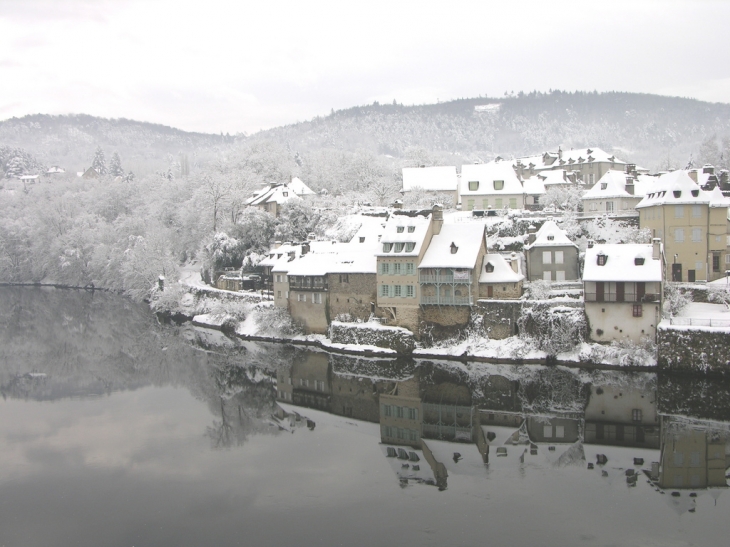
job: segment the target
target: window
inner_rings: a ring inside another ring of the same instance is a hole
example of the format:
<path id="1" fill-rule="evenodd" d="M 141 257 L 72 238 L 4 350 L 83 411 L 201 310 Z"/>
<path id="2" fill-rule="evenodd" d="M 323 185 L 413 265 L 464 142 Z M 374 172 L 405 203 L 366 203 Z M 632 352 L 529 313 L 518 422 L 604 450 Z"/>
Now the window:
<path id="1" fill-rule="evenodd" d="M 613 212 L 614 210 L 614 203 L 611 201 L 607 201 L 606 204 L 606 212 Z"/>
<path id="2" fill-rule="evenodd" d="M 474 208 L 474 201 L 475 200 L 471 199 L 467 201 L 467 210 L 473 210 Z"/>
<path id="3" fill-rule="evenodd" d="M 414 298 L 414 287 L 413 285 L 410 285 L 406 286 L 406 297 L 412 298 L 413 296 Z"/>
<path id="4" fill-rule="evenodd" d="M 674 206 L 675 218 L 683 218 L 684 216 L 684 207 L 680 205 Z"/>
<path id="5" fill-rule="evenodd" d="M 730 265 L 730 254 L 726 254 L 725 259 L 725 263 L 729 265 Z"/>
<path id="6" fill-rule="evenodd" d="M 674 452 L 673 457 L 674 455 L 674 466 L 677 467 L 682 467 L 684 464 L 684 454 L 681 452 Z"/>
<path id="7" fill-rule="evenodd" d="M 410 262 L 409 262 L 407 263 L 406 264 L 406 275 L 413 275 L 414 273 L 414 263 Z"/>
<path id="8" fill-rule="evenodd" d="M 555 263 L 558 264 L 563 264 L 564 262 L 564 251 L 555 251 Z"/>
<path id="9" fill-rule="evenodd" d="M 550 251 L 543 251 L 542 254 L 542 263 L 545 264 L 551 264 L 552 262 L 552 252 Z"/>
<path id="10" fill-rule="evenodd" d="M 675 241 L 678 242 L 684 242 L 684 229 L 682 228 L 675 228 Z"/>
<path id="11" fill-rule="evenodd" d="M 545 425 L 543 428 L 543 436 L 546 438 L 551 438 L 552 436 L 552 426 L 550 425 Z"/>
<path id="12" fill-rule="evenodd" d="M 349 283 L 349 274 L 340 274 L 339 277 L 340 283 Z"/>
<path id="13" fill-rule="evenodd" d="M 702 209 L 700 205 L 693 205 L 692 208 L 692 217 L 696 218 L 700 218 L 702 215 Z"/>
<path id="14" fill-rule="evenodd" d="M 485 271 L 488 273 L 490 273 L 494 272 L 494 265 L 490 262 L 488 263 L 487 263 L 485 267 Z"/>
<path id="15" fill-rule="evenodd" d="M 633 317 L 642 317 L 643 315 L 643 308 L 642 304 L 633 304 L 633 308 L 632 313 Z"/>
<path id="16" fill-rule="evenodd" d="M 411 252 L 413 251 L 415 247 L 415 243 L 411 242 L 407 242 L 405 245 L 405 251 L 407 252 Z"/>
<path id="17" fill-rule="evenodd" d="M 397 263 L 393 264 L 393 274 L 395 275 L 399 275 L 402 273 L 401 270 L 401 263 Z"/>
<path id="18" fill-rule="evenodd" d="M 404 228 L 403 226 L 399 226 L 396 228 L 397 232 L 398 233 L 402 233 L 404 232 Z"/>
<path id="19" fill-rule="evenodd" d="M 504 187 L 504 180 L 494 180 L 494 189 L 497 190 L 502 190 Z"/>
<path id="20" fill-rule="evenodd" d="M 404 243 L 396 243 L 395 246 L 395 252 L 397 253 L 402 252 L 404 247 Z"/>
<path id="21" fill-rule="evenodd" d="M 394 296 L 396 297 L 400 297 L 402 296 L 401 291 L 401 285 L 395 285 L 394 288 Z"/>
<path id="22" fill-rule="evenodd" d="M 392 248 L 392 244 L 390 243 L 384 243 L 383 246 L 383 252 L 386 253 L 390 252 Z"/>
<path id="23" fill-rule="evenodd" d="M 364 236 L 360 236 L 359 239 L 359 243 L 363 243 L 365 242 L 365 238 Z"/>
<path id="24" fill-rule="evenodd" d="M 321 293 L 314 293 L 312 296 L 312 302 L 317 304 L 321 304 L 322 302 Z"/>
<path id="25" fill-rule="evenodd" d="M 693 242 L 697 243 L 702 242 L 702 229 L 700 228 L 692 228 L 692 242 Z"/>
<path id="26" fill-rule="evenodd" d="M 407 229 L 408 233 L 414 233 L 415 231 L 415 226 L 408 226 Z"/>
<path id="27" fill-rule="evenodd" d="M 713 268 L 713 272 L 719 272 L 720 270 L 720 255 L 718 254 L 713 254 L 712 260 Z"/>
<path id="28" fill-rule="evenodd" d="M 703 268 L 704 263 L 702 262 L 696 262 L 695 264 L 695 268 L 697 271 L 701 271 Z"/>
<path id="29" fill-rule="evenodd" d="M 552 279 L 551 271 L 544 271 L 543 274 L 543 280 L 547 281 L 551 281 Z"/>
<path id="30" fill-rule="evenodd" d="M 281 298 L 281 291 L 277 291 L 277 298 Z"/>
<path id="31" fill-rule="evenodd" d="M 555 426 L 555 437 L 558 438 L 564 438 L 565 436 L 565 430 L 564 426 Z"/>
<path id="32" fill-rule="evenodd" d="M 381 285 L 381 297 L 388 297 L 389 295 L 389 285 Z"/>
<path id="33" fill-rule="evenodd" d="M 509 207 L 512 209 L 516 209 L 517 207 L 517 202 L 516 198 L 510 198 L 509 201 Z"/>
<path id="34" fill-rule="evenodd" d="M 479 181 L 469 181 L 468 185 L 469 189 L 469 191 L 474 191 L 478 190 L 479 186 Z"/>
<path id="35" fill-rule="evenodd" d="M 383 412 L 384 416 L 389 417 L 393 416 L 392 415 L 392 409 L 391 405 L 385 405 L 384 403 L 383 408 Z"/>
<path id="36" fill-rule="evenodd" d="M 418 418 L 418 410 L 414 408 L 408 408 L 408 419 L 413 420 L 417 420 Z"/>
<path id="37" fill-rule="evenodd" d="M 556 281 L 565 281 L 565 271 L 563 270 L 559 270 L 555 272 L 556 274 Z"/>
<path id="38" fill-rule="evenodd" d="M 503 207 L 502 202 L 502 198 L 496 198 L 495 201 L 495 207 L 496 209 L 500 209 Z"/>
<path id="39" fill-rule="evenodd" d="M 386 263 L 384 262 L 380 264 L 380 273 L 385 275 L 389 274 L 389 263 Z"/>
<path id="40" fill-rule="evenodd" d="M 641 422 L 642 420 L 642 410 L 640 409 L 633 409 L 632 412 L 632 421 L 635 422 Z"/>
<path id="41" fill-rule="evenodd" d="M 619 302 L 623 302 L 625 297 L 625 283 L 623 282 L 617 282 L 616 285 L 616 301 Z"/>
<path id="42" fill-rule="evenodd" d="M 600 189 L 602 190 L 606 190 L 607 188 L 607 183 L 601 183 L 601 185 Z"/>
<path id="43" fill-rule="evenodd" d="M 592 185 L 593 185 L 595 180 L 594 177 L 594 175 L 595 174 L 591 173 L 589 175 L 589 184 Z M 590 166 L 591 170 L 593 167 L 592 163 Z"/>

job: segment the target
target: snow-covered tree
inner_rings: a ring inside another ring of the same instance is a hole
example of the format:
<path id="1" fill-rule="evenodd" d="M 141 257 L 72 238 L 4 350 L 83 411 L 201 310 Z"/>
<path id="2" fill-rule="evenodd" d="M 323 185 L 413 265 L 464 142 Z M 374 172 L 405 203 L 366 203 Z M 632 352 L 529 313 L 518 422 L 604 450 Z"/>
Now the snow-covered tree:
<path id="1" fill-rule="evenodd" d="M 119 154 L 115 151 L 112 156 L 109 166 L 109 174 L 114 177 L 123 176 L 124 172 L 121 165 L 121 160 Z"/>
<path id="2" fill-rule="evenodd" d="M 717 136 L 714 134 L 704 140 L 701 145 L 697 156 L 698 160 L 698 166 L 705 164 L 718 165 L 720 161 L 721 151 L 717 141 Z"/>
<path id="3" fill-rule="evenodd" d="M 550 355 L 554 355 L 572 350 L 584 340 L 587 330 L 587 324 L 583 309 L 577 308 L 557 307 L 546 304 L 538 304 L 523 307 L 521 315 L 518 321 L 520 337 L 529 341 L 538 349 L 545 351 Z"/>
<path id="4" fill-rule="evenodd" d="M 664 290 L 663 313 L 664 317 L 673 317 L 679 314 L 683 308 L 693 301 L 692 293 L 688 291 L 682 291 L 675 283 L 667 282 L 665 285 Z"/>
<path id="5" fill-rule="evenodd" d="M 583 194 L 583 189 L 579 186 L 573 184 L 568 186 L 553 186 L 549 187 L 539 201 L 541 206 L 554 206 L 556 209 L 575 212 L 582 210 L 582 203 L 581 199 Z"/>
<path id="6" fill-rule="evenodd" d="M 722 304 L 730 311 L 730 288 L 726 285 L 708 285 L 708 301 L 713 303 Z"/>
<path id="7" fill-rule="evenodd" d="M 310 233 L 314 232 L 320 219 L 321 215 L 306 203 L 300 200 L 291 200 L 282 205 L 277 221 L 275 238 L 282 241 L 304 241 Z"/>
<path id="8" fill-rule="evenodd" d="M 599 243 L 606 243 L 610 244 L 623 243 L 647 244 L 651 242 L 651 231 L 647 228 L 641 229 L 629 223 L 605 217 L 599 217 L 586 222 L 582 225 L 585 235 L 588 239 L 592 239 Z"/>
<path id="9" fill-rule="evenodd" d="M 10 178 L 13 177 L 18 177 L 24 174 L 26 170 L 25 163 L 22 157 L 18 156 L 14 156 L 7 164 L 6 169 L 6 177 Z"/>
<path id="10" fill-rule="evenodd" d="M 243 251 L 248 252 L 255 252 L 262 253 L 268 251 L 275 234 L 276 226 L 276 221 L 273 216 L 257 208 L 249 207 L 243 210 L 236 223 L 230 227 L 231 235 L 235 237 L 241 244 Z"/>
<path id="11" fill-rule="evenodd" d="M 97 171 L 101 175 L 107 175 L 107 170 L 104 152 L 100 145 L 96 150 L 92 163 L 91 167 Z"/>

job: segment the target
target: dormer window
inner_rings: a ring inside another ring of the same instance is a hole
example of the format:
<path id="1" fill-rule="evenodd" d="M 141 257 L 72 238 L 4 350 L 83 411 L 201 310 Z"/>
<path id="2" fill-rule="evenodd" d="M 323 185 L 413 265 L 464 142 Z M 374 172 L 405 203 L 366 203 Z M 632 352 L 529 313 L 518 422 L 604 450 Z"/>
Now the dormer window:
<path id="1" fill-rule="evenodd" d="M 397 233 L 403 233 L 404 231 L 404 227 L 402 226 L 398 226 L 396 230 L 397 230 Z"/>
<path id="2" fill-rule="evenodd" d="M 601 185 L 600 189 L 602 190 L 606 190 L 607 188 L 607 183 L 601 183 Z"/>
<path id="3" fill-rule="evenodd" d="M 597 254 L 597 265 L 599 266 L 603 266 L 606 264 L 608 256 L 602 253 Z"/>
<path id="4" fill-rule="evenodd" d="M 697 189 L 693 189 L 695 190 L 691 190 L 691 195 L 694 197 L 698 197 L 699 195 L 699 190 Z"/>
<path id="5" fill-rule="evenodd" d="M 458 250 L 458 248 L 454 242 L 452 242 L 450 248 L 451 255 L 452 254 L 456 254 Z"/>
<path id="6" fill-rule="evenodd" d="M 494 189 L 497 190 L 502 190 L 504 187 L 504 180 L 494 180 Z"/>
<path id="7" fill-rule="evenodd" d="M 392 248 L 392 244 L 390 243 L 383 243 L 383 252 L 386 253 L 390 252 Z"/>
<path id="8" fill-rule="evenodd" d="M 362 243 L 366 242 L 365 241 L 365 237 L 364 236 L 360 236 L 359 238 L 359 242 Z"/>
<path id="9" fill-rule="evenodd" d="M 490 262 L 488 263 L 487 263 L 485 267 L 485 271 L 488 273 L 493 273 L 494 271 L 494 265 Z"/>
<path id="10" fill-rule="evenodd" d="M 479 181 L 469 181 L 468 185 L 469 189 L 469 191 L 474 191 L 478 190 L 479 186 Z"/>
<path id="11" fill-rule="evenodd" d="M 673 192 L 674 198 L 680 198 L 682 193 L 681 190 L 674 190 Z"/>
<path id="12" fill-rule="evenodd" d="M 408 233 L 414 233 L 415 231 L 415 226 L 408 226 Z"/>
<path id="13" fill-rule="evenodd" d="M 397 253 L 402 252 L 404 247 L 404 243 L 396 243 L 395 246 L 395 252 Z"/>
<path id="14" fill-rule="evenodd" d="M 547 235 L 547 240 L 549 241 L 553 241 L 554 239 L 554 235 L 550 234 L 551 235 Z"/>
<path id="15" fill-rule="evenodd" d="M 638 256 L 634 258 L 634 263 L 636 266 L 640 266 L 644 265 L 645 260 L 644 257 Z"/>
<path id="16" fill-rule="evenodd" d="M 405 248 L 406 252 L 411 252 L 413 251 L 415 247 L 415 243 L 411 242 L 407 242 L 405 245 Z"/>

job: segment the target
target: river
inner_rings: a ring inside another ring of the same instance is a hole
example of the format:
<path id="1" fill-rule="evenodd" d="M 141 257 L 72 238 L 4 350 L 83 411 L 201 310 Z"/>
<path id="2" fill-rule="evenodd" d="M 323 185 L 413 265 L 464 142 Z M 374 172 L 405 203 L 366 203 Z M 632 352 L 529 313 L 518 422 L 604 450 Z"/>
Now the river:
<path id="1" fill-rule="evenodd" d="M 730 532 L 730 503 L 726 475 L 730 457 L 730 387 L 725 380 L 531 366 L 468 366 L 458 363 L 362 359 L 286 346 L 229 340 L 216 331 L 159 323 L 146 307 L 107 293 L 9 287 L 0 291 L 0 546 L 395 545 L 722 545 Z"/>

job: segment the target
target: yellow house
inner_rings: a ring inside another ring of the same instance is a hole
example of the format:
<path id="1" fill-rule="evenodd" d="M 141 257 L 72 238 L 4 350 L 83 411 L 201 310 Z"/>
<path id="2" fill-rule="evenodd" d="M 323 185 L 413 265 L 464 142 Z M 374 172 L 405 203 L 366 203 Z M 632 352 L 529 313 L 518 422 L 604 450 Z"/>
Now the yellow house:
<path id="1" fill-rule="evenodd" d="M 712 281 L 721 277 L 730 266 L 727 249 L 729 199 L 724 197 L 718 187 L 710 191 L 704 191 L 689 175 L 687 171 L 674 171 L 660 176 L 638 205 L 640 228 L 650 228 L 653 237 L 662 239 L 667 262 L 665 274 L 665 279 L 677 282 Z"/>

